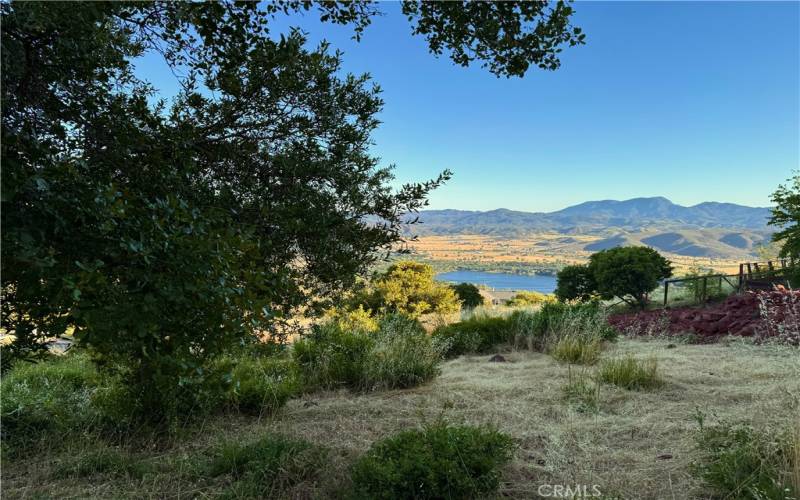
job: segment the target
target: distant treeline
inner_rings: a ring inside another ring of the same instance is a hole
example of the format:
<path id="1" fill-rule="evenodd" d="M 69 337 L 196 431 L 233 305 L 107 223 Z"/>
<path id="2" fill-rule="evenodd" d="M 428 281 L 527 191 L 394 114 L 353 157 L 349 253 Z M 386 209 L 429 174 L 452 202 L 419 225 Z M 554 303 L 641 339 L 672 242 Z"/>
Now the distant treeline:
<path id="1" fill-rule="evenodd" d="M 556 264 L 528 263 L 498 262 L 480 262 L 461 260 L 437 260 L 424 258 L 413 255 L 403 255 L 392 257 L 387 261 L 378 262 L 375 267 L 375 271 L 379 272 L 383 272 L 394 262 L 398 260 L 410 260 L 425 263 L 431 265 L 437 274 L 446 272 L 463 270 L 468 271 L 491 272 L 524 275 L 536 275 L 555 276 L 558 271 L 564 265 Z"/>

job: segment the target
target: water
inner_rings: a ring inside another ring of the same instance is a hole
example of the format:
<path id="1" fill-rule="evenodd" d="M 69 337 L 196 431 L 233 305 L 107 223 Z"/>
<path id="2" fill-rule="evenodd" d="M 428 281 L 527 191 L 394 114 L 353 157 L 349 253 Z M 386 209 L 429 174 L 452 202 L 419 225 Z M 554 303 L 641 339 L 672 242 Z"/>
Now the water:
<path id="1" fill-rule="evenodd" d="M 457 283 L 465 282 L 477 285 L 482 285 L 499 290 L 527 290 L 536 291 L 544 293 L 551 293 L 555 290 L 556 284 L 556 278 L 552 276 L 540 275 L 526 275 L 472 271 L 453 271 L 436 275 L 436 280 Z"/>

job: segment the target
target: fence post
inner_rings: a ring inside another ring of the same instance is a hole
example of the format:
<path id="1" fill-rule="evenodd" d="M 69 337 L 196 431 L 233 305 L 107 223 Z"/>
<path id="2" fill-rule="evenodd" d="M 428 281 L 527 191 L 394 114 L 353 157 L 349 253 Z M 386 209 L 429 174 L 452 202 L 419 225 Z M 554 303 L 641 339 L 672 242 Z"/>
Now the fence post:
<path id="1" fill-rule="evenodd" d="M 707 299 L 707 276 L 703 276 L 702 285 L 701 301 L 706 303 Z"/>
<path id="2" fill-rule="evenodd" d="M 665 279 L 664 286 L 664 307 L 666 307 L 668 302 L 668 293 L 669 281 L 666 281 Z"/>

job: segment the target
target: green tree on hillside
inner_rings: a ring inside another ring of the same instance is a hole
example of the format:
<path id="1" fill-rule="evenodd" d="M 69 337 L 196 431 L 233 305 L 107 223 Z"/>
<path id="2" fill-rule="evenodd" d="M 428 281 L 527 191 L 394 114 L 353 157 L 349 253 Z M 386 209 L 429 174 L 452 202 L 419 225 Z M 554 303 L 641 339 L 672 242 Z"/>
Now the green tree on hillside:
<path id="1" fill-rule="evenodd" d="M 324 44 L 308 49 L 305 36 L 296 30 L 277 36 L 269 31 L 275 14 L 316 9 L 323 21 L 353 25 L 356 38 L 377 12 L 375 4 L 363 1 L 346 3 L 285 1 L 263 3 L 2 2 L 2 326 L 16 337 L 2 355 L 27 356 L 43 350 L 42 340 L 73 328 L 79 343 L 90 346 L 103 367 L 119 367 L 144 415 L 159 419 L 178 405 L 193 406 L 191 396 L 204 379 L 211 361 L 226 349 L 274 327 L 300 307 L 319 309 L 354 283 L 380 255 L 402 240 L 405 214 L 425 207 L 427 194 L 449 178 L 449 171 L 430 181 L 391 190 L 392 172 L 368 153 L 382 103 L 378 87 L 365 75 L 343 74 L 340 56 Z M 554 61 L 560 44 L 583 41 L 568 25 L 570 8 L 537 1 L 536 7 L 487 5 L 472 22 L 451 9 L 411 4 L 407 13 L 436 54 L 446 47 L 461 64 L 461 52 L 484 62 L 497 74 L 520 75 L 525 62 Z M 161 55 L 179 79 L 181 90 L 170 104 L 157 100 L 152 84 L 135 77 L 131 61 L 148 53 Z M 474 22 L 508 27 L 470 37 Z M 540 42 L 540 51 L 526 50 Z"/>
<path id="2" fill-rule="evenodd" d="M 772 215 L 768 223 L 781 229 L 772 235 L 772 240 L 781 244 L 779 256 L 784 257 L 800 258 L 800 173 L 795 176 L 788 180 L 787 184 L 780 185 L 772 195 L 771 199 L 775 206 L 772 210 Z"/>
<path id="3" fill-rule="evenodd" d="M 386 272 L 373 282 L 374 292 L 380 309 L 386 312 L 401 313 L 414 317 L 429 313 L 440 313 L 444 314 L 456 312 L 461 308 L 458 298 L 452 288 L 447 285 L 434 280 L 434 270 L 430 265 L 411 261 L 401 261 L 390 266 Z"/>
<path id="4" fill-rule="evenodd" d="M 557 274 L 557 286 L 554 292 L 559 301 L 564 301 L 575 300 L 584 301 L 588 300 L 596 293 L 597 287 L 592 269 L 587 265 L 571 265 L 563 267 Z"/>
<path id="5" fill-rule="evenodd" d="M 470 283 L 459 283 L 461 284 L 453 285 L 452 287 L 462 305 L 462 308 L 468 309 L 472 309 L 481 305 L 484 303 L 484 297 L 482 296 L 478 287 Z"/>
<path id="6" fill-rule="evenodd" d="M 647 304 L 648 294 L 656 288 L 661 280 L 668 278 L 672 275 L 672 267 L 670 262 L 653 249 L 648 247 L 617 247 L 595 253 L 590 258 L 589 267 L 597 287 L 597 291 L 602 299 L 611 299 L 616 297 L 632 305 L 643 307 Z"/>

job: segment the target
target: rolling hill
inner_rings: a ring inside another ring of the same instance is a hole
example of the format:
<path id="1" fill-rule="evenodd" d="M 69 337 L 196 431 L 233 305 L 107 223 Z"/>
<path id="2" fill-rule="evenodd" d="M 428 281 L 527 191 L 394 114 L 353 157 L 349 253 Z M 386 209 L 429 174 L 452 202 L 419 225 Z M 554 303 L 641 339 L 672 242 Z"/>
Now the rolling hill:
<path id="1" fill-rule="evenodd" d="M 662 252 L 691 257 L 741 258 L 754 254 L 757 247 L 768 240 L 772 231 L 767 225 L 771 209 L 764 207 L 750 207 L 728 203 L 706 202 L 687 207 L 676 204 L 661 196 L 620 201 L 608 200 L 586 202 L 550 213 L 536 213 L 498 209 L 489 211 L 433 210 L 419 212 L 420 223 L 411 225 L 409 232 L 420 236 L 469 234 L 489 236 L 501 239 L 523 238 L 545 233 L 563 234 L 565 239 L 573 235 L 592 235 L 598 239 L 587 244 L 568 246 L 585 251 L 592 252 L 623 245 L 648 245 Z"/>

